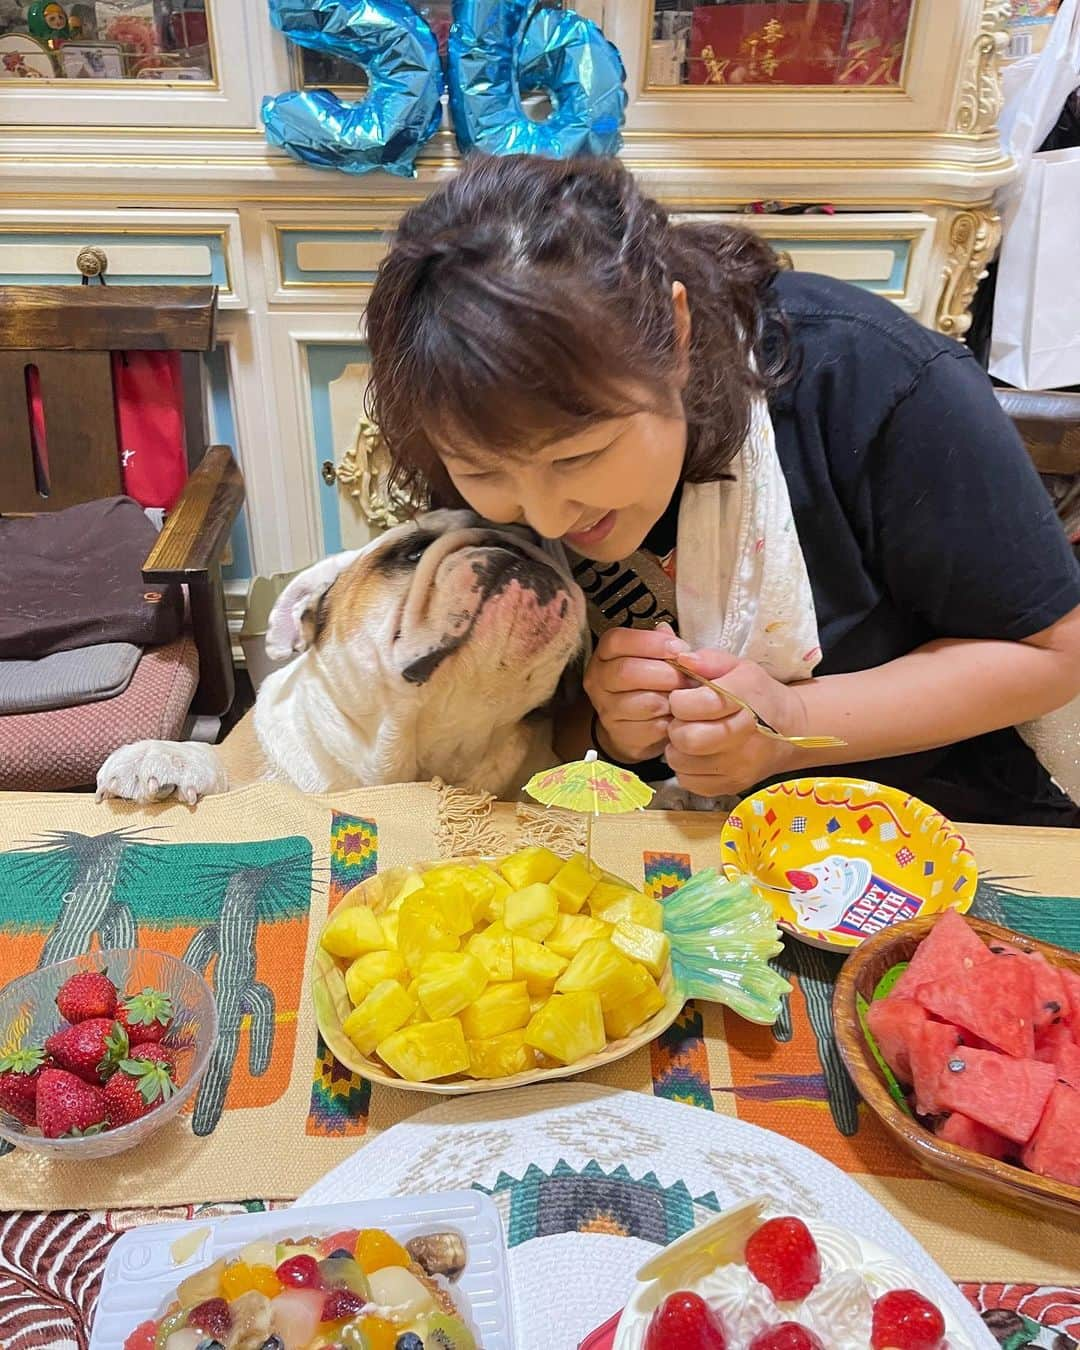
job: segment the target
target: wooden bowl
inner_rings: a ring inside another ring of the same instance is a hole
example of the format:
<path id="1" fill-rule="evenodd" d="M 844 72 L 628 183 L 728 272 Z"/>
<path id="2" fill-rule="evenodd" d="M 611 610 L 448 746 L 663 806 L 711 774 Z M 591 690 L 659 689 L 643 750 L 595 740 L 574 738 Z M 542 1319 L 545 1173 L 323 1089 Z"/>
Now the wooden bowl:
<path id="1" fill-rule="evenodd" d="M 933 1176 L 1029 1210 L 1069 1215 L 1075 1222 L 1080 1214 L 1080 1187 L 1062 1183 L 943 1141 L 902 1110 L 889 1092 L 883 1076 L 867 1044 L 857 1013 L 856 994 L 869 1001 L 882 975 L 894 965 L 910 960 L 921 940 L 926 937 L 938 916 L 930 916 L 899 924 L 867 940 L 846 959 L 836 984 L 833 1005 L 835 1035 L 843 1060 L 859 1092 L 896 1140 Z M 1080 955 L 970 916 L 965 919 L 983 941 L 1005 941 L 1028 952 L 1041 952 L 1052 963 L 1080 973 Z"/>

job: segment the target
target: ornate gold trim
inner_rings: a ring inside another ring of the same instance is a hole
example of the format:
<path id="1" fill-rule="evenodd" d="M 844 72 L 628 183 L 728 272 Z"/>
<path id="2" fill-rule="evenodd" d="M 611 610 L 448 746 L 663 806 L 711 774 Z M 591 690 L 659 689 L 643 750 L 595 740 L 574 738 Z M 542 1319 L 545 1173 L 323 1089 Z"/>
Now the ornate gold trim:
<path id="1" fill-rule="evenodd" d="M 357 507 L 364 519 L 373 527 L 384 529 L 402 523 L 411 516 L 417 504 L 409 501 L 396 499 L 387 488 L 387 479 L 391 466 L 391 460 L 376 424 L 366 417 L 360 417 L 357 422 L 354 444 L 336 465 L 334 478 L 339 488 Z"/>
<path id="2" fill-rule="evenodd" d="M 980 135 L 994 130 L 1002 105 L 1001 72 L 1001 57 L 1010 40 L 1005 26 L 1010 13 L 1010 0 L 985 0 L 978 32 L 970 50 L 961 78 L 955 126 L 961 134 Z"/>
<path id="3" fill-rule="evenodd" d="M 990 207 L 961 210 L 952 219 L 949 232 L 949 249 L 942 273 L 942 287 L 936 314 L 936 326 L 942 332 L 961 339 L 971 326 L 970 306 L 977 287 L 996 251 L 1001 235 L 1000 215 Z"/>

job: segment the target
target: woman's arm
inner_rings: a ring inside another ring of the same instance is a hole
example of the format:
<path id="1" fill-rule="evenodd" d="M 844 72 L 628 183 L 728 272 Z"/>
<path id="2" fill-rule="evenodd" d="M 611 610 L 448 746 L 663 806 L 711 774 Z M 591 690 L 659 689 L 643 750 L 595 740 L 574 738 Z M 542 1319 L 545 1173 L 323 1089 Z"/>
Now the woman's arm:
<path id="1" fill-rule="evenodd" d="M 862 672 L 822 677 L 791 686 L 780 685 L 753 663 L 737 661 L 723 652 L 704 652 L 681 658 L 703 675 L 719 680 L 785 734 L 831 734 L 849 742 L 844 749 L 803 751 L 760 737 L 749 717 L 705 687 L 676 690 L 669 697 L 674 720 L 669 730 L 668 762 L 684 787 L 705 796 L 741 792 L 772 775 L 923 751 L 1026 721 L 1058 708 L 1080 694 L 1080 606 L 1057 623 L 1021 642 L 942 638 L 882 666 Z"/>

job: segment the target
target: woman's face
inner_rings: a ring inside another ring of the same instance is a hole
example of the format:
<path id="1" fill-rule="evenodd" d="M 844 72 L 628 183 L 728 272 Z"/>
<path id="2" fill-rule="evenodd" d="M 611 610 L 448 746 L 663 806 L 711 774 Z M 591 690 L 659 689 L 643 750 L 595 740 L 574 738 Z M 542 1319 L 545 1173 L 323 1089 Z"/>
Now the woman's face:
<path id="1" fill-rule="evenodd" d="M 443 454 L 443 463 L 459 493 L 477 513 L 496 523 L 525 523 L 543 538 L 560 540 L 574 552 L 596 561 L 620 561 L 634 552 L 667 507 L 679 481 L 686 450 L 686 423 L 677 400 L 670 416 L 646 410 L 598 423 L 522 458 Z"/>

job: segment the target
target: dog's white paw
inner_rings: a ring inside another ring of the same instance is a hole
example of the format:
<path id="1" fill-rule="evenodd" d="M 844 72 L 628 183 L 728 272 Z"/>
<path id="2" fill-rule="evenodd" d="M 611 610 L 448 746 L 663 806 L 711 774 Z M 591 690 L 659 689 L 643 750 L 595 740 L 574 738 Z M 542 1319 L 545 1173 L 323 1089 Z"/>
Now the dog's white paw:
<path id="1" fill-rule="evenodd" d="M 147 804 L 163 800 L 174 794 L 190 805 L 194 805 L 200 797 L 227 791 L 227 778 L 213 747 L 202 743 L 144 740 L 120 748 L 109 756 L 98 773 L 96 794 L 98 802 L 110 797 Z"/>

